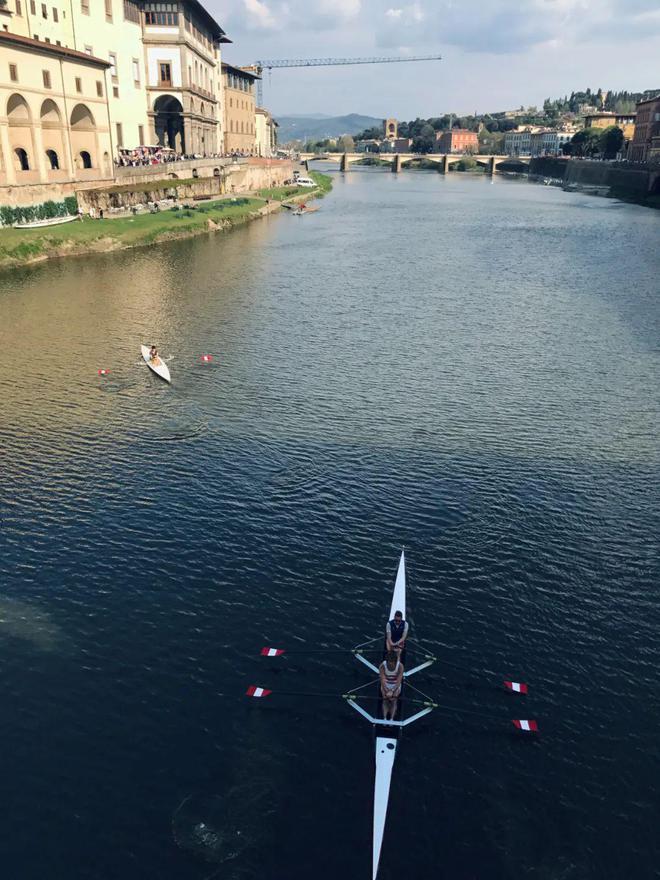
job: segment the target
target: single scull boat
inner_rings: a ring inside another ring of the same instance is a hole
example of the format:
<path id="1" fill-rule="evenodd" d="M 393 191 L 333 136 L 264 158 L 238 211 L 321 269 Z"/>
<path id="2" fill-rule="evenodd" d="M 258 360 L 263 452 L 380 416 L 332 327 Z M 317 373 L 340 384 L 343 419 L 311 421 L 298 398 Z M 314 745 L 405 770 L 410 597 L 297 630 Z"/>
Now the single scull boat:
<path id="1" fill-rule="evenodd" d="M 158 358 L 159 364 L 154 364 L 150 356 L 150 347 L 145 345 L 141 345 L 141 351 L 143 359 L 154 373 L 169 383 L 171 383 L 171 379 L 169 369 L 161 357 Z"/>

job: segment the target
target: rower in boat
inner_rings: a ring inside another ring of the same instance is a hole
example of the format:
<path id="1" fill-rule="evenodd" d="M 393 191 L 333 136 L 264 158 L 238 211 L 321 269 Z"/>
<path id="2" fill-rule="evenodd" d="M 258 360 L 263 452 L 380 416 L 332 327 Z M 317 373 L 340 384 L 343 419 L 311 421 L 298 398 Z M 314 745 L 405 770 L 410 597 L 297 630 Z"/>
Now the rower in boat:
<path id="1" fill-rule="evenodd" d="M 157 349 L 155 345 L 152 345 L 149 353 L 150 359 L 154 366 L 161 366 L 161 361 L 159 357 Z"/>
<path id="2" fill-rule="evenodd" d="M 393 619 L 388 622 L 386 628 L 386 648 L 387 652 L 394 651 L 399 658 L 405 649 L 405 643 L 408 635 L 409 625 L 404 619 L 402 611 L 397 610 L 394 615 Z"/>
<path id="3" fill-rule="evenodd" d="M 398 699 L 401 693 L 404 671 L 404 667 L 396 651 L 390 650 L 380 665 L 379 670 L 380 682 L 383 710 L 383 716 L 385 720 L 394 720 L 397 709 Z"/>

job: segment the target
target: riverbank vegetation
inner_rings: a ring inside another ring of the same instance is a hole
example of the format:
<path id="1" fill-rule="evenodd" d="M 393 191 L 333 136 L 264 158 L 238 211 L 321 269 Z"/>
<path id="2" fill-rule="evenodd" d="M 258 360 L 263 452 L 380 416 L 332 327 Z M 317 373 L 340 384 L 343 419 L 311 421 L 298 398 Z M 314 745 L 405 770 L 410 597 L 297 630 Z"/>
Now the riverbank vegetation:
<path id="1" fill-rule="evenodd" d="M 181 207 L 109 219 L 91 219 L 55 226 L 24 230 L 11 228 L 0 229 L 0 268 L 10 268 L 29 263 L 63 256 L 105 252 L 149 245 L 157 242 L 189 237 L 215 230 L 226 230 L 260 216 L 269 210 L 265 201 L 279 201 L 304 194 L 308 198 L 323 195 L 331 189 L 332 183 L 328 175 L 311 172 L 318 186 L 315 190 L 298 187 L 282 187 L 273 189 L 270 196 L 230 197 L 204 202 L 194 203 L 194 207 Z"/>

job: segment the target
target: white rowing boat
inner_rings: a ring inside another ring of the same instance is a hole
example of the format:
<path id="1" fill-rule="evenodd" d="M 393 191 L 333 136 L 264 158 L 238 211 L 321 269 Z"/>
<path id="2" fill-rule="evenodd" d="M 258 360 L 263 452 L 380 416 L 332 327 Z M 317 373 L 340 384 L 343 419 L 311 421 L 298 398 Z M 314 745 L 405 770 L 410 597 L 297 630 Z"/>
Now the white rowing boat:
<path id="1" fill-rule="evenodd" d="M 406 718 L 402 719 L 403 695 L 404 688 L 402 687 L 395 720 L 389 720 L 372 716 L 357 702 L 358 696 L 354 691 L 347 695 L 349 704 L 365 718 L 374 725 L 375 739 L 375 772 L 373 824 L 372 880 L 376 880 L 378 871 L 387 815 L 392 774 L 397 749 L 403 728 L 431 712 L 435 704 L 430 700 L 421 710 Z M 402 550 L 395 583 L 388 620 L 392 620 L 396 611 L 401 611 L 406 619 L 406 583 L 405 554 Z M 431 665 L 436 659 L 428 654 L 422 663 L 404 672 L 404 680 L 419 671 Z M 379 674 L 379 668 L 366 659 L 360 651 L 361 645 L 354 649 L 357 659 L 373 671 Z M 405 667 L 406 659 L 402 654 L 402 659 Z M 380 699 L 376 705 L 382 706 Z"/>
<path id="2" fill-rule="evenodd" d="M 171 379 L 169 369 L 161 357 L 158 358 L 159 362 L 157 365 L 153 363 L 150 356 L 150 347 L 145 345 L 141 345 L 141 351 L 143 359 L 154 373 L 167 382 L 171 384 Z"/>
<path id="3" fill-rule="evenodd" d="M 438 704 L 430 697 L 409 683 L 401 689 L 394 720 L 384 720 L 379 678 L 378 679 L 375 718 L 358 702 L 363 696 L 362 692 L 365 687 L 373 687 L 372 681 L 341 695 L 352 708 L 373 725 L 375 737 L 375 769 L 372 854 L 372 880 L 377 880 L 386 824 L 393 768 L 397 750 L 404 728 L 430 713 Z M 404 665 L 404 684 L 416 673 L 432 665 L 436 659 L 433 653 L 416 641 L 408 637 L 401 658 Z M 405 555 L 402 550 L 393 592 L 388 621 L 392 620 L 396 611 L 400 611 L 408 619 Z M 373 672 L 379 675 L 379 668 L 364 656 L 365 652 L 381 650 L 373 644 L 382 644 L 385 655 L 384 622 L 380 635 L 355 647 L 352 651 L 356 658 Z M 513 719 L 512 723 L 518 731 L 538 733 L 538 724 L 536 720 Z M 272 690 L 256 685 L 250 685 L 245 693 L 248 697 L 261 699 L 272 694 Z M 504 687 L 509 693 L 528 694 L 528 687 L 526 683 L 504 680 Z M 270 658 L 281 657 L 288 653 L 287 649 L 267 646 L 261 649 L 260 656 Z M 413 714 L 403 717 L 403 706 L 405 702 L 423 707 Z M 291 696 L 328 697 L 332 694 L 291 692 L 280 691 Z M 404 690 L 410 690 L 423 699 L 404 697 Z M 421 650 L 418 664 L 414 665 L 412 655 L 415 650 Z M 460 712 L 460 708 L 452 709 L 443 704 L 443 709 Z"/>

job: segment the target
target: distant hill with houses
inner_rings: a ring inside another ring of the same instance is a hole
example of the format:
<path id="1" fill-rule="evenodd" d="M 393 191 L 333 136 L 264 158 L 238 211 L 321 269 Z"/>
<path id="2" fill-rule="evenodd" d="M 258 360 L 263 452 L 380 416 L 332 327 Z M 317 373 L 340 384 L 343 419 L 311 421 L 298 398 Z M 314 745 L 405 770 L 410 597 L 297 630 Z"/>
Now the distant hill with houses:
<path id="1" fill-rule="evenodd" d="M 322 140 L 328 138 L 336 138 L 342 135 L 354 135 L 366 129 L 375 127 L 382 128 L 383 120 L 379 118 L 353 113 L 344 116 L 306 115 L 289 115 L 275 116 L 279 126 L 278 133 L 278 143 L 284 144 L 294 140 Z"/>

